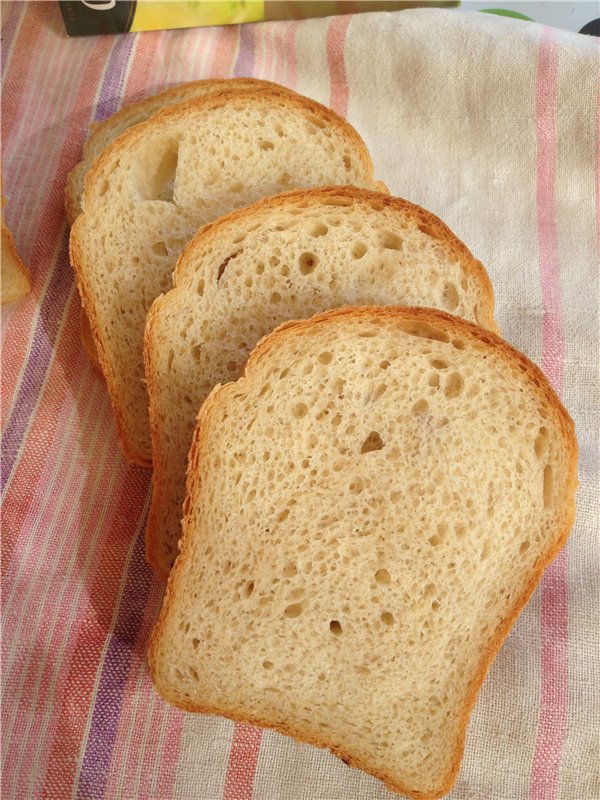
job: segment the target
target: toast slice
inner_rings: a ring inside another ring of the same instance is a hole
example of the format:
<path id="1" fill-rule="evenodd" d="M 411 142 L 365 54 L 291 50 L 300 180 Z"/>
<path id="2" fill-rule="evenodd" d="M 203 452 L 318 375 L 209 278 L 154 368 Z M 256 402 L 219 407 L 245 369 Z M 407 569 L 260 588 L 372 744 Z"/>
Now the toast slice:
<path id="1" fill-rule="evenodd" d="M 350 308 L 324 313 L 307 321 L 286 323 L 262 341 L 249 357 L 244 378 L 213 390 L 200 412 L 191 451 L 182 551 L 172 571 L 147 658 L 158 693 L 178 707 L 270 727 L 331 751 L 384 781 L 392 789 L 417 798 L 439 798 L 451 788 L 459 768 L 469 716 L 487 669 L 547 566 L 565 543 L 573 520 L 577 453 L 573 423 L 540 370 L 496 335 L 443 312 L 410 308 Z"/>
<path id="2" fill-rule="evenodd" d="M 86 181 L 84 210 L 71 230 L 70 251 L 116 417 L 124 454 L 133 462 L 149 467 L 152 459 L 143 362 L 143 333 L 146 314 L 156 296 L 172 287 L 171 275 L 181 250 L 200 226 L 222 215 L 282 189 L 345 181 L 368 187 L 374 186 L 373 165 L 364 142 L 348 123 L 332 111 L 304 97 L 285 91 L 263 89 L 258 92 L 235 90 L 214 93 L 167 108 L 122 134 L 96 161 Z"/>
<path id="3" fill-rule="evenodd" d="M 231 79 L 207 79 L 181 84 L 126 106 L 108 118 L 92 125 L 90 135 L 84 145 L 82 159 L 71 171 L 68 176 L 65 189 L 65 207 L 69 226 L 73 225 L 77 217 L 82 211 L 82 200 L 85 178 L 97 157 L 125 131 L 135 125 L 148 119 L 162 109 L 191 99 L 227 89 L 249 89 L 259 92 L 263 87 L 285 91 L 283 87 L 268 81 L 249 78 L 233 78 Z"/>
<path id="4" fill-rule="evenodd" d="M 335 307 L 360 304 L 392 304 L 425 305 L 444 309 L 493 329 L 493 290 L 484 268 L 437 217 L 406 201 L 351 187 L 332 187 L 291 193 L 266 199 L 208 225 L 195 236 L 180 258 L 174 279 L 176 287 L 153 304 L 146 326 L 146 377 L 149 395 L 153 452 L 153 496 L 146 529 L 147 559 L 159 576 L 166 577 L 175 558 L 179 541 L 187 459 L 197 410 L 214 385 L 238 378 L 248 354 L 260 338 L 285 320 L 302 318 Z"/>

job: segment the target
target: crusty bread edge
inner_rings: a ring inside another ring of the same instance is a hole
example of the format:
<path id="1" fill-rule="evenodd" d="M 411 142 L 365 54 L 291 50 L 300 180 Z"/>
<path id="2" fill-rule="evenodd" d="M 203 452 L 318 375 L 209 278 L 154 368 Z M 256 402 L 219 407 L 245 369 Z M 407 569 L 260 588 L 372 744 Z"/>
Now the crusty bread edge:
<path id="1" fill-rule="evenodd" d="M 437 216 L 423 208 L 404 199 L 373 191 L 347 185 L 319 187 L 303 190 L 294 190 L 262 199 L 250 205 L 208 223 L 199 230 L 186 246 L 178 260 L 173 277 L 174 288 L 178 288 L 178 281 L 186 271 L 191 257 L 199 243 L 216 236 L 232 225 L 242 225 L 265 210 L 277 210 L 303 201 L 318 204 L 331 199 L 349 200 L 369 204 L 376 204 L 410 216 L 427 228 L 427 233 L 446 244 L 467 273 L 471 272 L 479 283 L 485 299 L 482 309 L 483 326 L 498 333 L 498 327 L 494 319 L 494 297 L 491 281 L 483 265 L 476 259 L 464 244 Z M 152 497 L 147 520 L 145 538 L 146 558 L 156 575 L 163 580 L 167 578 L 169 572 L 162 563 L 156 547 L 156 542 L 159 532 L 156 520 L 156 511 L 163 506 L 166 494 L 161 469 L 163 460 L 156 455 L 160 453 L 158 432 L 159 428 L 155 387 L 157 380 L 157 371 L 153 354 L 153 329 L 161 308 L 169 302 L 170 292 L 155 299 L 148 313 L 144 337 L 144 351 L 145 371 L 148 387 L 150 424 L 154 470 L 152 480 Z"/>
<path id="2" fill-rule="evenodd" d="M 108 164 L 122 152 L 130 148 L 138 139 L 143 138 L 147 129 L 171 118 L 183 117 L 190 110 L 216 109 L 232 101 L 255 102 L 268 105 L 275 99 L 285 106 L 297 108 L 318 115 L 329 124 L 335 124 L 355 145 L 366 173 L 374 183 L 374 166 L 366 145 L 356 130 L 342 117 L 332 110 L 306 97 L 294 93 L 282 87 L 275 89 L 264 88 L 256 91 L 232 88 L 208 94 L 166 107 L 145 121 L 133 126 L 125 131 L 98 156 L 86 177 L 84 195 L 84 207 L 89 207 L 88 197 L 94 184 Z M 106 382 L 117 422 L 122 449 L 128 460 L 141 466 L 151 466 L 151 460 L 140 456 L 132 450 L 130 443 L 126 441 L 126 429 L 122 413 L 117 409 L 115 399 L 115 376 L 110 368 L 101 343 L 97 316 L 92 300 L 79 242 L 79 230 L 85 223 L 86 212 L 78 216 L 71 230 L 70 241 L 70 258 L 77 277 L 81 297 L 89 317 L 90 324 L 98 352 L 98 357 Z"/>
<path id="3" fill-rule="evenodd" d="M 151 460 L 140 457 L 130 449 L 125 433 L 125 424 L 120 410 L 114 400 L 114 387 L 117 381 L 109 361 L 106 357 L 103 344 L 99 334 L 99 324 L 95 307 L 93 303 L 90 290 L 81 267 L 82 261 L 77 233 L 79 227 L 82 223 L 84 215 L 79 215 L 71 231 L 69 242 L 70 261 L 75 273 L 82 304 L 82 312 L 87 315 L 94 342 L 96 346 L 96 354 L 109 391 L 109 397 L 114 414 L 117 427 L 119 442 L 124 455 L 128 462 L 143 467 L 151 468 L 152 464 Z"/>
<path id="4" fill-rule="evenodd" d="M 78 162 L 68 174 L 65 189 L 65 208 L 68 224 L 72 226 L 80 212 L 76 186 L 89 151 L 100 134 L 109 127 L 130 117 L 135 117 L 136 112 L 146 106 L 159 100 L 164 100 L 165 104 L 172 105 L 177 104 L 177 98 L 186 93 L 193 87 L 201 88 L 203 86 L 225 84 L 234 88 L 243 84 L 255 84 L 257 90 L 262 87 L 283 89 L 287 88 L 273 82 L 247 77 L 238 77 L 234 78 L 223 78 L 205 79 L 183 83 L 128 104 L 109 117 L 99 122 L 94 123 L 89 136 L 83 145 L 82 159 Z M 291 93 L 295 94 L 292 89 L 287 89 Z"/>
<path id="5" fill-rule="evenodd" d="M 480 284 L 486 299 L 481 326 L 498 333 L 499 329 L 494 319 L 494 297 L 492 283 L 482 263 L 475 258 L 467 247 L 439 217 L 424 208 L 405 199 L 376 191 L 348 185 L 326 186 L 291 191 L 260 199 L 249 206 L 236 210 L 204 225 L 188 243 L 178 259 L 174 274 L 174 287 L 178 287 L 178 279 L 186 270 L 190 256 L 199 241 L 219 233 L 233 223 L 242 224 L 249 220 L 259 211 L 266 209 L 276 209 L 305 200 L 309 202 L 324 202 L 329 199 L 351 200 L 373 205 L 379 205 L 410 216 L 425 228 L 425 233 L 445 244 L 461 264 L 475 275 Z"/>
<path id="6" fill-rule="evenodd" d="M 0 305 L 6 305 L 20 301 L 31 292 L 31 275 L 29 269 L 24 263 L 19 254 L 11 231 L 2 219 L 1 228 L 1 235 L 8 250 L 14 261 L 14 264 L 23 279 L 24 283 L 23 291 L 19 291 L 7 294 L 3 285 L 0 291 Z"/>
<path id="7" fill-rule="evenodd" d="M 363 139 L 351 124 L 344 118 L 331 109 L 309 98 L 278 86 L 272 89 L 268 87 L 252 90 L 229 87 L 175 104 L 167 106 L 146 120 L 127 129 L 111 144 L 104 149 L 92 166 L 86 177 L 84 195 L 84 209 L 87 205 L 91 187 L 103 170 L 119 152 L 127 149 L 145 134 L 147 126 L 153 126 L 172 117 L 176 119 L 185 115 L 188 110 L 204 110 L 220 108 L 232 101 L 249 101 L 270 105 L 273 100 L 277 100 L 283 105 L 296 108 L 318 116 L 329 124 L 335 125 L 354 145 L 359 154 L 364 171 L 375 186 L 373 161 Z"/>
<path id="8" fill-rule="evenodd" d="M 394 782 L 394 776 L 370 770 L 369 765 L 349 756 L 342 748 L 334 748 L 296 728 L 274 724 L 267 720 L 235 712 L 183 702 L 157 682 L 154 658 L 154 648 L 174 597 L 174 583 L 186 557 L 187 542 L 194 534 L 185 524 L 181 545 L 181 551 L 170 574 L 161 610 L 150 640 L 147 657 L 150 674 L 157 691 L 168 702 L 187 711 L 222 715 L 235 721 L 273 729 L 303 742 L 330 750 L 347 764 L 360 769 L 383 781 L 389 789 L 419 800 L 437 800 L 449 792 L 457 779 L 464 750 L 467 727 L 480 688 L 493 661 L 523 608 L 541 579 L 545 570 L 566 544 L 575 516 L 575 493 L 578 485 L 577 472 L 578 448 L 573 421 L 541 370 L 526 357 L 494 333 L 478 327 L 462 319 L 434 309 L 393 306 L 383 307 L 347 307 L 318 314 L 307 320 L 286 322 L 260 341 L 248 358 L 243 378 L 250 378 L 255 367 L 281 338 L 292 331 L 299 335 L 305 329 L 338 317 L 391 317 L 411 321 L 419 321 L 434 326 L 441 323 L 446 330 L 493 346 L 515 367 L 525 372 L 554 411 L 565 438 L 569 455 L 565 526 L 534 570 L 522 593 L 517 599 L 485 651 L 468 689 L 464 705 L 459 711 L 459 730 L 449 771 L 439 789 L 429 792 L 420 792 Z M 206 437 L 207 423 L 212 409 L 226 392 L 231 391 L 235 383 L 216 386 L 199 411 L 191 449 L 188 471 L 188 495 L 186 499 L 186 514 L 191 504 L 190 489 L 199 487 L 199 478 L 194 469 L 194 456 L 203 449 Z"/>
<path id="9" fill-rule="evenodd" d="M 87 313 L 82 305 L 80 311 L 80 338 L 83 349 L 88 359 L 93 370 L 100 378 L 104 378 L 98 356 L 93 334 Z"/>

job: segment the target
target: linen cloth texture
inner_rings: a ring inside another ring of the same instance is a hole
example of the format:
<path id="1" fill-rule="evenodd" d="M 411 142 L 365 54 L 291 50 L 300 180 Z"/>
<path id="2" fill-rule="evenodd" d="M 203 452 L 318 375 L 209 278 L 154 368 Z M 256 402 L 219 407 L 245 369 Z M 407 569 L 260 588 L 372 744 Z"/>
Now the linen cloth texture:
<path id="1" fill-rule="evenodd" d="M 180 82 L 207 77 L 252 76 L 280 82 L 346 114 L 368 143 L 380 178 L 396 193 L 440 215 L 488 269 L 495 288 L 498 319 L 505 337 L 542 367 L 576 421 L 581 453 L 577 519 L 568 545 L 549 570 L 517 622 L 484 683 L 469 727 L 462 770 L 450 797 L 456 800 L 598 800 L 600 796 L 598 722 L 600 718 L 598 414 L 599 410 L 598 271 L 599 241 L 598 48 L 593 38 L 484 14 L 432 9 L 67 40 L 56 3 L 2 3 L 2 160 L 7 221 L 34 279 L 31 296 L 2 314 L 3 670 L 2 739 L 3 798 L 236 800 L 373 800 L 393 797 L 381 783 L 319 750 L 280 736 L 214 717 L 184 714 L 168 706 L 154 693 L 145 664 L 145 650 L 164 590 L 144 562 L 143 531 L 149 496 L 150 471 L 128 466 L 120 454 L 106 390 L 84 357 L 79 338 L 79 299 L 69 263 L 63 192 L 67 173 L 78 160 L 91 122 L 107 117 L 123 105 Z"/>

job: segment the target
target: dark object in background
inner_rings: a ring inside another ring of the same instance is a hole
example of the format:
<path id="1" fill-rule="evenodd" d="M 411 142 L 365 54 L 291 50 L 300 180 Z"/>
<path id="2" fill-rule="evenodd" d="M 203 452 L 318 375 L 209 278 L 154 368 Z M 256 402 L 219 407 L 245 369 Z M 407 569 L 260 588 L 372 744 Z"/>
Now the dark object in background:
<path id="1" fill-rule="evenodd" d="M 216 2 L 182 2 L 175 0 L 164 2 L 160 0 L 129 2 L 122 0 L 58 0 L 68 36 L 80 36 L 152 30 L 163 30 L 204 26 L 234 24 L 266 20 L 297 19 L 384 10 L 389 11 L 420 7 L 454 7 L 459 5 L 458 0 L 364 0 L 355 2 L 328 0 L 246 0 L 220 0 Z"/>
<path id="2" fill-rule="evenodd" d="M 59 4 L 66 31 L 69 36 L 109 34 L 129 32 L 135 13 L 137 3 L 135 1 L 123 0 L 114 3 L 103 0 L 88 0 L 84 3 L 79 0 L 60 0 Z"/>
<path id="3" fill-rule="evenodd" d="M 600 37 L 600 18 L 591 21 L 585 25 L 580 29 L 579 33 L 593 36 Z"/>

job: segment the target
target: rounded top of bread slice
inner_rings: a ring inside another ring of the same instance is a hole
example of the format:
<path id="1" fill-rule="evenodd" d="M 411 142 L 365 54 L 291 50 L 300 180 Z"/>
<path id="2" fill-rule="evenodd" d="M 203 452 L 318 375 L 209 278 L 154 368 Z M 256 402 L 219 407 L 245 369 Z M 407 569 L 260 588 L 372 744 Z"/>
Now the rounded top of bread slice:
<path id="1" fill-rule="evenodd" d="M 185 709 L 215 713 L 270 727 L 327 748 L 414 798 L 439 798 L 450 789 L 458 771 L 468 719 L 487 669 L 546 567 L 565 542 L 573 520 L 577 451 L 573 423 L 540 369 L 494 334 L 437 310 L 387 307 L 341 309 L 280 326 L 253 350 L 242 379 L 215 389 L 200 410 L 190 457 L 182 550 L 171 574 L 161 615 L 150 644 L 149 665 L 156 686 L 164 698 Z"/>
<path id="2" fill-rule="evenodd" d="M 71 231 L 70 250 L 119 427 L 122 446 L 129 459 L 146 466 L 152 461 L 143 364 L 143 333 L 146 314 L 156 296 L 170 288 L 172 272 L 181 250 L 200 226 L 224 214 L 282 190 L 345 181 L 373 188 L 373 164 L 364 143 L 347 121 L 315 102 L 284 90 L 268 89 L 218 92 L 168 107 L 124 133 L 98 157 L 86 180 L 84 211 L 76 221 Z"/>
<path id="3" fill-rule="evenodd" d="M 83 194 L 85 178 L 93 163 L 105 147 L 111 144 L 116 138 L 133 125 L 143 122 L 163 108 L 214 92 L 229 89 L 259 91 L 264 88 L 274 88 L 285 92 L 285 88 L 271 82 L 246 77 L 226 79 L 208 79 L 190 82 L 175 86 L 133 103 L 127 105 L 105 120 L 93 124 L 90 135 L 84 145 L 82 159 L 71 171 L 67 179 L 65 194 L 65 204 L 68 222 L 71 226 L 81 211 L 81 199 Z"/>
<path id="4" fill-rule="evenodd" d="M 238 378 L 248 354 L 258 340 L 286 320 L 307 317 L 324 310 L 349 305 L 413 305 L 437 307 L 495 330 L 492 287 L 486 272 L 461 241 L 435 215 L 405 200 L 350 186 L 298 190 L 262 200 L 208 224 L 198 232 L 181 255 L 174 277 L 176 287 L 153 303 L 145 328 L 146 381 L 148 386 L 153 448 L 154 488 L 146 531 L 148 560 L 159 575 L 167 576 L 177 552 L 186 463 L 196 411 L 214 385 Z"/>
<path id="5" fill-rule="evenodd" d="M 300 171 L 306 154 L 301 146 L 307 137 L 323 148 L 322 183 L 328 183 L 326 168 L 333 162 L 344 170 L 349 182 L 361 186 L 375 184 L 373 163 L 365 143 L 349 122 L 332 110 L 309 98 L 275 85 L 258 89 L 228 87 L 163 108 L 147 120 L 130 128 L 104 150 L 89 172 L 84 191 L 83 203 L 86 214 L 102 208 L 116 196 L 134 203 L 143 200 L 161 200 L 184 205 L 189 196 L 184 184 L 204 179 L 207 187 L 230 176 L 232 183 L 227 192 L 240 198 L 233 206 L 243 207 L 256 199 L 244 200 L 249 188 L 236 180 L 240 162 L 252 159 L 253 171 L 257 173 L 269 165 L 269 152 L 284 147 L 290 160 Z M 173 166 L 176 161 L 178 145 L 196 144 L 194 127 L 208 123 L 215 126 L 211 137 L 205 129 L 206 149 L 191 163 L 185 165 L 189 172 L 181 175 L 181 197 L 176 196 L 178 187 L 171 184 Z M 130 153 L 137 160 L 133 167 L 140 182 L 125 182 L 117 188 L 110 181 L 111 175 L 126 166 Z M 140 142 L 147 149 L 149 174 L 140 176 Z M 291 178 L 284 174 L 272 177 L 274 185 L 285 186 Z M 272 119 L 279 110 L 286 122 L 285 126 Z M 290 115 L 296 116 L 297 128 L 289 130 Z M 227 160 L 223 160 L 223 152 L 213 152 L 218 144 L 225 148 Z M 270 123 L 263 137 L 260 130 L 268 119 Z M 309 175 L 316 165 L 306 164 L 305 171 Z M 320 185 L 313 179 L 308 185 Z"/>

